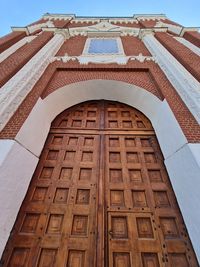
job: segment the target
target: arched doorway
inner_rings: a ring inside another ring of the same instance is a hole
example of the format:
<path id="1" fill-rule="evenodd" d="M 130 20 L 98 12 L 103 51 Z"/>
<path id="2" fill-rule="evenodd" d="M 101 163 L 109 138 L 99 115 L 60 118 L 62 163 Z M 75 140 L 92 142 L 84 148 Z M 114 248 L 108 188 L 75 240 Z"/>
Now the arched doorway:
<path id="1" fill-rule="evenodd" d="M 51 267 L 55 266 L 82 267 L 94 266 L 119 267 L 140 267 L 174 266 L 181 267 L 198 266 L 194 253 L 164 166 L 163 160 L 155 134 L 150 122 L 142 113 L 133 108 L 117 102 L 100 100 L 85 102 L 75 106 L 61 113 L 53 122 L 37 168 L 15 224 L 3 256 L 2 265 L 16 267 L 28 266 Z"/>

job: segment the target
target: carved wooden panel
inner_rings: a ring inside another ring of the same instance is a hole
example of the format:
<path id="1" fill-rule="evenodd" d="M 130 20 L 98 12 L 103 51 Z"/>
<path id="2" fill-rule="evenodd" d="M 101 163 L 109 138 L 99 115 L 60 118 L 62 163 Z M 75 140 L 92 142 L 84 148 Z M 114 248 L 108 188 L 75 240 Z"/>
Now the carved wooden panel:
<path id="1" fill-rule="evenodd" d="M 21 208 L 1 261 L 1 266 L 6 267 L 102 267 L 194 267 L 198 266 L 192 247 L 165 168 L 161 152 L 150 122 L 142 113 L 126 105 L 115 102 L 101 100 L 86 102 L 75 106 L 61 113 L 53 122 L 38 165 Z"/>

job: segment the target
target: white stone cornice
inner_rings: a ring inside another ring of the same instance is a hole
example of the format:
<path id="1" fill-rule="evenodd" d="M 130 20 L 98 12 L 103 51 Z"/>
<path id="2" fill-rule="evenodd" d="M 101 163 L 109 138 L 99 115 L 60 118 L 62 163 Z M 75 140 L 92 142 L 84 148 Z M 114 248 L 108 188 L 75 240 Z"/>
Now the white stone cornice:
<path id="1" fill-rule="evenodd" d="M 155 27 L 165 27 L 169 30 L 167 31 L 170 31 L 176 34 L 180 35 L 181 32 L 183 27 L 181 26 L 171 24 L 163 22 L 164 21 L 160 21 L 156 23 Z"/>
<path id="2" fill-rule="evenodd" d="M 167 77 L 190 111 L 200 124 L 200 83 L 180 64 L 160 43 L 153 35 L 149 34 L 143 37 L 143 41 L 150 52 L 155 58 L 158 64 Z"/>
<path id="3" fill-rule="evenodd" d="M 125 23 L 126 24 L 130 23 L 131 24 L 139 24 L 138 20 L 129 18 L 113 18 L 108 20 L 110 21 L 108 22 L 115 24 L 119 23 L 120 24 Z"/>
<path id="4" fill-rule="evenodd" d="M 134 36 L 138 36 L 139 32 L 140 29 L 138 28 L 127 27 L 115 25 L 110 23 L 106 21 L 103 21 L 97 24 L 85 27 L 74 27 L 69 29 L 70 35 L 73 36 L 81 35 L 83 36 L 87 36 L 91 33 L 93 34 L 98 33 L 102 35 L 107 33 L 108 34 L 120 33 L 121 36 L 128 36 L 126 35 Z"/>
<path id="5" fill-rule="evenodd" d="M 0 63 L 6 59 L 6 58 L 12 54 L 18 49 L 27 43 L 31 42 L 32 40 L 36 38 L 36 36 L 29 36 L 25 37 L 16 43 L 0 54 Z"/>
<path id="6" fill-rule="evenodd" d="M 181 37 L 174 37 L 174 39 L 175 39 L 179 42 L 186 46 L 188 48 L 193 52 L 199 56 L 200 56 L 200 48 L 196 46 L 187 40 Z"/>
<path id="7" fill-rule="evenodd" d="M 69 14 L 64 15 L 66 14 L 48 14 L 48 13 L 44 15 L 43 16 L 44 19 L 55 20 L 70 20 L 74 18 L 76 17 L 74 16 L 76 15 L 72 14 L 67 15 Z"/>
<path id="8" fill-rule="evenodd" d="M 11 28 L 13 32 L 18 31 L 25 31 L 27 35 L 28 35 L 40 29 L 45 28 L 51 28 L 55 27 L 53 22 L 51 21 L 46 21 L 48 22 L 38 24 L 30 25 L 32 26 L 22 27 L 11 27 Z"/>
<path id="9" fill-rule="evenodd" d="M 166 15 L 162 14 L 140 14 L 142 15 L 138 14 L 137 16 L 137 14 L 133 16 L 133 18 L 138 20 L 141 21 L 157 20 L 165 19 L 167 18 Z"/>
<path id="10" fill-rule="evenodd" d="M 27 35 L 29 35 L 29 31 L 28 31 L 27 27 L 11 27 L 12 32 L 18 32 L 19 31 L 26 32 Z"/>
<path id="11" fill-rule="evenodd" d="M 185 33 L 189 31 L 190 32 L 191 31 L 195 32 L 199 32 L 200 31 L 200 27 L 183 27 L 181 33 L 180 34 L 181 38 Z"/>
<path id="12" fill-rule="evenodd" d="M 1 88 L 0 93 L 0 129 L 1 131 L 11 117 L 28 94 L 32 89 L 42 75 L 46 68 L 49 64 L 51 59 L 57 52 L 63 43 L 64 42 L 64 38 L 62 34 L 57 34 L 28 62 L 16 75 L 15 75 Z"/>

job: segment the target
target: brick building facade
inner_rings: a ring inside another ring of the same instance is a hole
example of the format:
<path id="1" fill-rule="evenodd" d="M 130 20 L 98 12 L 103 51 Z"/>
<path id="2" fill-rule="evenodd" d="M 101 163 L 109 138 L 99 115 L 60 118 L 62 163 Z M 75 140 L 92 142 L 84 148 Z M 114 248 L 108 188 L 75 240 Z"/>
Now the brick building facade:
<path id="1" fill-rule="evenodd" d="M 85 101 L 102 100 L 116 101 L 136 109 L 145 115 L 151 122 L 164 158 L 164 162 L 197 259 L 200 263 L 200 193 L 200 86 L 200 35 L 197 28 L 187 28 L 170 20 L 164 15 L 135 15 L 131 17 L 78 17 L 74 15 L 46 14 L 40 20 L 25 27 L 13 27 L 11 33 L 0 39 L 0 171 L 0 254 L 2 254 L 14 224 L 20 208 L 29 187 L 30 182 L 40 159 L 52 122 L 61 112 Z M 12 265 L 12 256 L 7 256 L 6 251 L 2 261 L 2 266 L 65 266 L 61 265 L 42 265 L 37 258 L 35 265 L 25 263 L 28 256 L 12 247 L 10 255 L 14 255 L 14 263 L 19 265 Z M 141 260 L 144 266 L 175 266 L 176 260 L 160 257 L 154 259 L 154 251 L 148 251 Z M 194 262 L 189 262 L 190 257 L 195 257 L 188 254 L 187 248 L 179 251 L 166 252 L 177 256 L 179 252 L 187 258 L 177 260 L 177 266 L 199 266 Z M 120 261 L 127 266 L 133 266 L 127 251 L 110 260 L 109 267 L 118 265 Z M 79 265 L 73 265 L 71 258 L 67 260 L 67 266 L 89 266 L 82 251 L 79 256 L 75 250 L 70 250 L 70 257 L 79 257 Z M 22 253 L 24 263 L 16 263 Z M 148 265 L 152 258 L 153 265 Z"/>

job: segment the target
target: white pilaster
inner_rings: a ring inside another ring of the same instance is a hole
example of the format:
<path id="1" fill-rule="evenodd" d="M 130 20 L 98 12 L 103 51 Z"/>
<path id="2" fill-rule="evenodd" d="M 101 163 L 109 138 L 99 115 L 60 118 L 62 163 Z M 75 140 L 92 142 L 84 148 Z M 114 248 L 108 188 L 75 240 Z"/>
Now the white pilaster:
<path id="1" fill-rule="evenodd" d="M 64 34 L 58 31 L 54 36 L 35 56 L 15 75 L 1 88 L 0 93 L 0 130 L 2 130 L 5 125 L 8 121 L 31 90 L 42 75 L 45 70 L 49 64 L 51 59 L 57 52 L 63 43 L 65 38 Z"/>
<path id="2" fill-rule="evenodd" d="M 151 53 L 155 58 L 158 64 L 178 93 L 190 111 L 200 124 L 200 83 L 180 64 L 175 58 L 175 57 L 170 54 L 164 46 L 160 44 L 160 42 L 154 37 L 153 33 L 147 32 L 147 34 L 144 33 L 142 38 L 146 46 Z"/>

